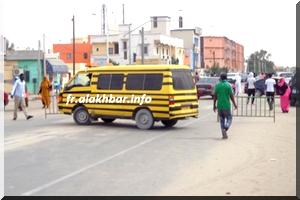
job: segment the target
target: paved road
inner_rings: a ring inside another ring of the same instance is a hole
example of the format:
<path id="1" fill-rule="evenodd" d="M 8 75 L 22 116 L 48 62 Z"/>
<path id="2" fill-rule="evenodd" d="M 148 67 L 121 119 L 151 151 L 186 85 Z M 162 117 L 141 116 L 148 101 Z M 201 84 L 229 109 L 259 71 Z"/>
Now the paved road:
<path id="1" fill-rule="evenodd" d="M 200 103 L 199 119 L 181 120 L 173 129 L 165 129 L 160 123 L 156 123 L 152 130 L 143 131 L 136 128 L 134 122 L 130 120 L 117 120 L 111 124 L 105 124 L 99 121 L 90 126 L 79 126 L 74 124 L 71 116 L 65 115 L 54 115 L 45 120 L 43 111 L 37 101 L 31 102 L 30 112 L 35 116 L 32 120 L 26 121 L 20 112 L 18 121 L 12 121 L 12 105 L 9 105 L 5 113 L 5 195 L 178 195 L 262 195 L 295 195 L 295 158 L 295 112 L 294 108 L 289 115 L 277 114 L 287 119 L 289 123 L 285 123 L 287 132 L 285 136 L 275 132 L 276 137 L 268 141 L 266 133 L 262 139 L 257 128 L 269 125 L 269 131 L 276 132 L 280 126 L 280 117 L 276 124 L 270 119 L 234 119 L 234 124 L 227 141 L 222 140 L 219 125 L 216 121 L 216 114 L 212 112 L 212 101 L 204 98 Z M 264 180 L 273 178 L 274 184 L 261 186 L 254 180 Z M 275 145 L 278 148 L 285 148 L 283 152 L 271 151 L 264 149 Z M 251 179 L 246 172 L 254 170 L 258 178 Z M 269 163 L 277 168 L 270 174 Z M 243 132 L 252 131 L 252 138 L 247 134 L 238 134 Z M 257 167 L 256 164 L 268 164 L 263 168 Z M 279 177 L 278 174 L 284 174 L 285 170 L 289 172 Z M 283 186 L 286 189 L 277 190 Z M 292 144 L 287 148 L 286 143 Z"/>

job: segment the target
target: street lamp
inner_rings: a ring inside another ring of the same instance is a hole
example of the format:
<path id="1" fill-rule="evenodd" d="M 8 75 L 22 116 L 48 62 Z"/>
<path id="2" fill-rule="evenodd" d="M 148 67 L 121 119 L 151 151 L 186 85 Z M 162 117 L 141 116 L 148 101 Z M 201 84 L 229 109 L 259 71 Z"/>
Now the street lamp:
<path id="1" fill-rule="evenodd" d="M 74 14 L 72 19 L 73 23 L 73 77 L 75 74 L 75 19 Z"/>

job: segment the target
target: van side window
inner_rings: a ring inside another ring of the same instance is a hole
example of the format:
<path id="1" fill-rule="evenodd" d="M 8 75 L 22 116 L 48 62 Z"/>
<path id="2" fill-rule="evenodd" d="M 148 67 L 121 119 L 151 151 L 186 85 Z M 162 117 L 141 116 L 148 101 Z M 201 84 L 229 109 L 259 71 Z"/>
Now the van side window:
<path id="1" fill-rule="evenodd" d="M 144 79 L 145 74 L 128 74 L 126 84 L 126 89 L 129 90 L 141 90 L 143 89 Z"/>
<path id="2" fill-rule="evenodd" d="M 98 76 L 97 89 L 103 89 L 118 90 L 122 90 L 123 86 L 123 81 L 124 75 L 122 74 L 102 74 Z"/>
<path id="3" fill-rule="evenodd" d="M 111 80 L 110 89 L 117 90 L 122 90 L 123 86 L 123 81 L 124 75 L 122 74 L 114 74 L 111 76 Z"/>
<path id="4" fill-rule="evenodd" d="M 127 90 L 160 90 L 162 86 L 163 76 L 162 74 L 128 74 L 127 78 L 126 87 Z"/>
<path id="5" fill-rule="evenodd" d="M 160 90 L 162 86 L 163 76 L 162 74 L 146 74 L 144 86 L 145 91 L 146 90 Z"/>

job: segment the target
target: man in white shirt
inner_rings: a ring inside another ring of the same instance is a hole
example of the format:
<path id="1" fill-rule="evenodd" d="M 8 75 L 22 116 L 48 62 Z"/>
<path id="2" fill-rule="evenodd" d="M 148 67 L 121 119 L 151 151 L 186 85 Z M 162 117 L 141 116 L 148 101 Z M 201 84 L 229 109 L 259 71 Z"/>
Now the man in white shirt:
<path id="1" fill-rule="evenodd" d="M 241 76 L 238 74 L 236 74 L 235 79 L 235 84 L 236 88 L 235 89 L 235 95 L 238 96 L 241 92 L 242 91 L 241 88 Z"/>
<path id="2" fill-rule="evenodd" d="M 266 92 L 267 100 L 269 105 L 269 109 L 272 110 L 273 108 L 274 101 L 275 89 L 276 81 L 272 78 L 272 74 L 268 74 L 268 78 L 265 82 L 266 88 Z"/>
<path id="3" fill-rule="evenodd" d="M 24 78 L 24 73 L 20 74 L 20 79 L 17 79 L 14 84 L 11 93 L 11 98 L 15 97 L 14 98 L 14 104 L 15 102 L 14 109 L 14 116 L 13 120 L 16 120 L 17 118 L 17 111 L 19 106 L 21 106 L 23 112 L 27 120 L 33 117 L 33 116 L 27 114 L 25 106 L 25 83 L 26 85 Z"/>
<path id="4" fill-rule="evenodd" d="M 254 74 L 251 72 L 250 72 L 247 79 L 248 88 L 247 91 L 248 96 L 247 101 L 247 105 L 249 102 L 249 100 L 252 95 L 252 105 L 254 104 L 255 92 L 255 85 L 256 79 L 254 78 Z"/>

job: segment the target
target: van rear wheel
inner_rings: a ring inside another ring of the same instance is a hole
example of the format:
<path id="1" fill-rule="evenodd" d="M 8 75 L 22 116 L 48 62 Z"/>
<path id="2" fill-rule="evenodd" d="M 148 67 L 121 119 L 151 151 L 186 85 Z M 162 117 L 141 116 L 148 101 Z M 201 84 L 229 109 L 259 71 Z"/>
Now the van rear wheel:
<path id="1" fill-rule="evenodd" d="M 154 120 L 152 114 L 149 110 L 145 109 L 142 109 L 138 111 L 135 116 L 135 119 L 137 127 L 141 129 L 149 129 L 153 126 L 154 122 Z"/>
<path id="2" fill-rule="evenodd" d="M 170 127 L 174 126 L 177 122 L 177 120 L 162 120 L 161 123 L 162 121 L 162 125 L 163 123 L 165 127 Z"/>
<path id="3" fill-rule="evenodd" d="M 92 120 L 90 115 L 85 107 L 81 106 L 79 107 L 77 107 L 73 113 L 73 118 L 75 122 L 79 125 L 87 125 L 91 124 L 91 122 Z"/>
<path id="4" fill-rule="evenodd" d="M 108 123 L 110 123 L 114 121 L 116 119 L 114 118 L 101 118 L 103 122 Z"/>

